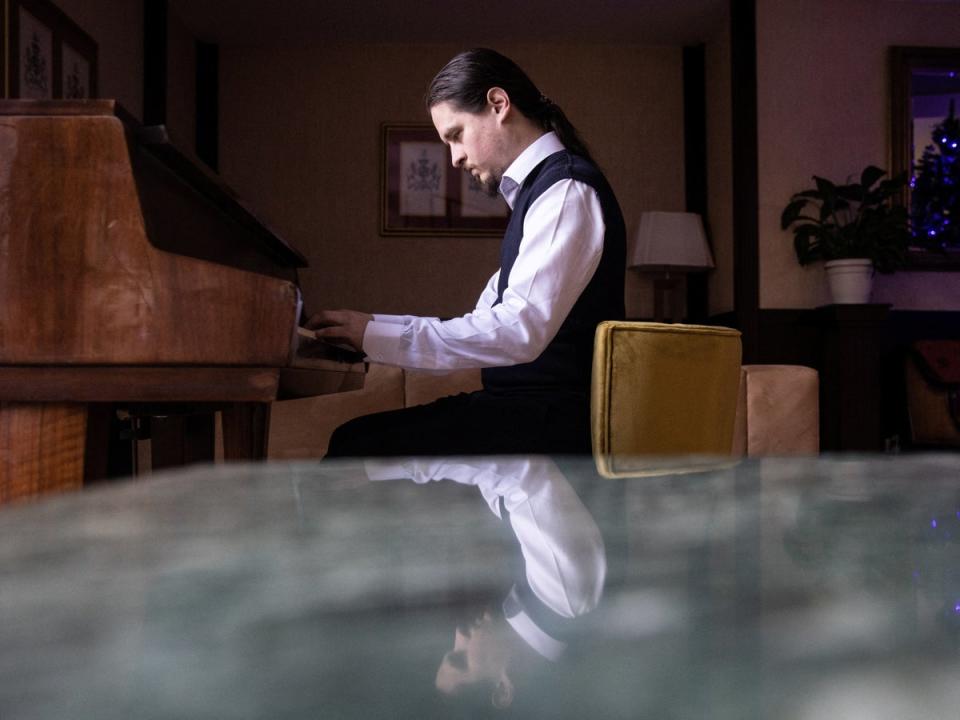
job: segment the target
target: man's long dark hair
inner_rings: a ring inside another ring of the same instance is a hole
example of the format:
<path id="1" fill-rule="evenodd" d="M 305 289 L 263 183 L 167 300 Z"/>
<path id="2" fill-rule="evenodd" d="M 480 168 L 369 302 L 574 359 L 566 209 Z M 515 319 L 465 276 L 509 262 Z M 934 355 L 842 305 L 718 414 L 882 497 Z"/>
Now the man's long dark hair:
<path id="1" fill-rule="evenodd" d="M 587 147 L 560 107 L 544 96 L 521 68 L 508 58 L 490 49 L 479 48 L 461 52 L 450 60 L 431 82 L 426 98 L 427 110 L 442 102 L 450 102 L 457 110 L 478 113 L 487 105 L 487 91 L 493 87 L 500 87 L 507 93 L 512 104 L 525 116 L 540 126 L 544 131 L 555 131 L 563 145 L 571 152 L 593 162 Z"/>

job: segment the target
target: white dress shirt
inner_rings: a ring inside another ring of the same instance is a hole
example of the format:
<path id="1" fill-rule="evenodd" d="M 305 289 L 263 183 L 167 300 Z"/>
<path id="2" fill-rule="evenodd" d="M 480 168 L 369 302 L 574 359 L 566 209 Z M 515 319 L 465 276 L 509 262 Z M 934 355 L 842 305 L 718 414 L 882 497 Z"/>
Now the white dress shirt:
<path id="1" fill-rule="evenodd" d="M 407 368 L 440 370 L 515 365 L 535 360 L 549 344 L 592 277 L 602 256 L 605 226 L 598 194 L 587 184 L 567 178 L 552 185 L 531 204 L 524 219 L 522 241 L 500 304 L 494 306 L 498 294 L 499 270 L 491 277 L 472 312 L 450 320 L 412 316 L 378 315 L 367 325 L 362 346 L 370 361 Z M 564 147 L 554 132 L 546 133 L 526 148 L 505 171 L 499 190 L 512 210 L 523 181 L 541 161 Z"/>
<path id="2" fill-rule="evenodd" d="M 493 513 L 502 519 L 501 498 L 523 555 L 527 584 L 540 601 L 561 618 L 571 619 L 587 614 L 596 608 L 602 595 L 607 569 L 604 541 L 594 519 L 555 462 L 546 456 L 495 458 L 414 458 L 364 461 L 364 468 L 371 482 L 409 478 L 419 484 L 445 480 L 476 486 Z M 507 622 L 537 653 L 556 661 L 566 645 L 538 626 L 522 607 L 514 587 L 506 601 L 517 610 L 506 615 Z"/>

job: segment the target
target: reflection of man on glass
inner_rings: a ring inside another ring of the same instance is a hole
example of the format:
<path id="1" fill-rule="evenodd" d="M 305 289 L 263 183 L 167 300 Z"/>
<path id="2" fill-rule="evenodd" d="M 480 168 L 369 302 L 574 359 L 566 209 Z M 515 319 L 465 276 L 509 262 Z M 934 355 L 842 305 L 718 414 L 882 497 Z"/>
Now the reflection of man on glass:
<path id="1" fill-rule="evenodd" d="M 487 702 L 500 709 L 512 706 L 516 690 L 517 674 L 546 661 L 524 644 L 523 640 L 513 633 L 502 614 L 486 608 L 470 623 L 456 628 L 453 647 L 444 656 L 438 669 L 435 682 L 437 690 L 447 696 L 476 700 L 477 706 Z"/>
<path id="2" fill-rule="evenodd" d="M 455 629 L 453 648 L 444 655 L 436 676 L 436 688 L 445 695 L 485 692 L 496 707 L 504 708 L 513 702 L 517 676 L 535 669 L 538 664 L 557 662 L 566 651 L 568 637 L 576 630 L 578 619 L 595 609 L 603 591 L 606 574 L 605 546 L 598 526 L 558 466 L 547 457 L 533 457 L 520 459 L 482 459 L 384 461 L 367 463 L 367 475 L 373 480 L 407 477 L 419 483 L 447 480 L 476 486 L 493 512 L 508 526 L 520 549 L 514 581 L 500 608 L 486 607 Z"/>
<path id="3" fill-rule="evenodd" d="M 320 337 L 362 350 L 372 362 L 411 368 L 439 370 L 482 368 L 483 390 L 422 406 L 359 418 L 339 428 L 331 439 L 328 456 L 538 453 L 590 453 L 589 390 L 594 330 L 601 320 L 624 317 L 625 235 L 622 216 L 612 191 L 562 110 L 546 98 L 518 66 L 493 50 L 478 49 L 459 54 L 433 80 L 426 100 L 440 138 L 450 147 L 453 165 L 473 175 L 489 190 L 498 190 L 513 210 L 501 248 L 500 269 L 490 279 L 473 312 L 447 321 L 425 317 L 372 315 L 353 311 L 321 311 L 307 323 Z"/>

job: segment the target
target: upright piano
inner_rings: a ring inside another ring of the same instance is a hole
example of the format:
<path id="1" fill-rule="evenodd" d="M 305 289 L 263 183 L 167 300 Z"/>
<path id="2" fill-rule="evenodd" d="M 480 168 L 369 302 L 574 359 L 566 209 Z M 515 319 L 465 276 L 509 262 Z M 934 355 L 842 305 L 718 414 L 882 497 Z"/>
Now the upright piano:
<path id="1" fill-rule="evenodd" d="M 363 386 L 364 364 L 323 358 L 298 361 L 297 327 L 302 307 L 296 271 L 307 264 L 303 256 L 263 224 L 219 178 L 173 146 L 162 127 L 142 127 L 114 101 L 0 101 L 0 503 L 23 496 L 75 488 L 107 474 L 110 427 L 119 411 L 134 417 L 168 418 L 154 423 L 154 466 L 213 458 L 213 412 L 221 412 L 225 459 L 265 458 L 270 404 L 286 392 L 298 396 L 354 389 Z"/>

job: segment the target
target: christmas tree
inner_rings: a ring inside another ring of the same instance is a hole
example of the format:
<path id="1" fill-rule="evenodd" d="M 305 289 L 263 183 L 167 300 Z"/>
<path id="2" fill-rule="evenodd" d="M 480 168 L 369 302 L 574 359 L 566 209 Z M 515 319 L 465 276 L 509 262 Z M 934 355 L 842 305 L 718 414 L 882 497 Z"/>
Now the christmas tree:
<path id="1" fill-rule="evenodd" d="M 960 248 L 960 163 L 957 162 L 960 142 L 960 121 L 955 115 L 955 102 L 951 99 L 947 118 L 933 128 L 931 135 L 932 144 L 925 147 L 921 158 L 914 168 L 914 177 L 911 181 L 911 214 L 916 241 L 927 248 L 943 250 Z"/>

